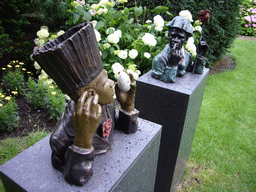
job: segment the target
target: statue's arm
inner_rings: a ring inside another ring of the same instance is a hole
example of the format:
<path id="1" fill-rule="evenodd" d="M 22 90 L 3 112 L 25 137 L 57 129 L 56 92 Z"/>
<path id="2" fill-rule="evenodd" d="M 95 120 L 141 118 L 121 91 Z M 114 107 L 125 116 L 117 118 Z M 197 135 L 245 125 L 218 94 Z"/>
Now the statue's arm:
<path id="1" fill-rule="evenodd" d="M 207 58 L 206 59 L 205 55 L 207 51 L 209 46 L 208 45 L 205 39 L 203 38 L 205 37 L 201 37 L 201 41 L 200 41 L 197 53 L 197 57 L 196 57 L 194 65 L 195 65 L 195 70 L 194 72 L 198 74 L 202 74 L 204 70 L 206 64 Z"/>
<path id="2" fill-rule="evenodd" d="M 176 77 L 178 68 L 178 66 L 169 66 L 167 65 L 168 59 L 167 55 L 164 53 L 162 52 L 154 58 L 152 67 L 151 76 L 155 78 L 163 81 L 167 83 L 175 82 L 176 81 Z"/>
<path id="3" fill-rule="evenodd" d="M 152 70 L 151 73 L 152 77 L 163 81 L 167 83 L 172 83 L 176 81 L 176 78 L 178 70 L 178 65 L 175 63 L 177 62 L 173 63 L 174 62 L 169 63 L 170 60 L 171 62 L 173 57 L 175 57 L 175 62 L 176 60 L 180 60 L 178 53 L 177 58 L 175 54 L 171 54 L 171 52 L 169 44 L 167 44 L 162 52 L 157 55 L 153 60 Z M 172 58 L 170 58 L 171 56 Z M 178 57 L 179 59 L 177 59 Z"/>
<path id="4" fill-rule="evenodd" d="M 193 71 L 197 74 L 202 74 L 204 70 L 206 64 L 207 58 L 201 55 L 197 55 L 194 65 L 195 65 L 195 71 Z"/>
<path id="5" fill-rule="evenodd" d="M 115 85 L 115 90 L 118 102 L 119 102 L 121 106 L 119 110 L 119 115 L 116 122 L 115 128 L 123 131 L 128 134 L 134 133 L 137 131 L 138 127 L 138 123 L 137 119 L 139 114 L 139 111 L 135 109 L 134 104 L 135 95 L 136 89 L 136 84 L 134 81 L 133 75 L 131 74 L 129 74 L 131 82 L 130 88 L 129 91 L 125 92 L 121 92 L 118 86 L 118 84 Z"/>
<path id="6" fill-rule="evenodd" d="M 76 132 L 75 140 L 73 145 L 69 146 L 66 152 L 65 157 L 64 173 L 66 181 L 71 184 L 75 184 L 80 186 L 85 184 L 89 181 L 92 176 L 93 172 L 92 167 L 93 169 L 94 155 L 94 147 L 92 146 L 93 136 L 99 124 L 100 119 L 102 114 L 102 107 L 98 103 L 99 98 L 97 94 L 92 94 L 86 91 L 81 96 L 78 101 L 73 118 L 74 125 Z"/>

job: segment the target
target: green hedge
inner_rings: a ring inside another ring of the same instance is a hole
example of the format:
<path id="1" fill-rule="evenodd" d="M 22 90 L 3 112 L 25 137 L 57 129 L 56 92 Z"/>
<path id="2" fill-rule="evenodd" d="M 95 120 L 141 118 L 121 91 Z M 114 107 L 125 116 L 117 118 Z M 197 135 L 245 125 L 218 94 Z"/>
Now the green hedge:
<path id="1" fill-rule="evenodd" d="M 209 45 L 209 49 L 206 56 L 208 59 L 207 63 L 208 67 L 212 67 L 217 59 L 221 57 L 221 55 L 225 53 L 230 46 L 232 46 L 233 41 L 239 33 L 240 29 L 240 20 L 238 19 L 239 15 L 239 4 L 241 4 L 243 0 L 218 0 L 214 1 L 210 0 L 182 0 L 178 1 L 174 0 L 156 0 L 152 1 L 144 0 L 136 0 L 137 5 L 148 6 L 146 7 L 152 10 L 159 5 L 163 5 L 169 7 L 168 11 L 172 13 L 174 16 L 178 15 L 181 10 L 189 10 L 192 14 L 194 20 L 197 20 L 198 15 L 200 12 L 200 10 L 204 10 L 208 9 L 211 11 L 211 15 L 210 22 L 206 25 L 204 35 Z M 162 15 L 167 21 L 173 19 L 169 17 L 171 16 Z M 129 1 L 130 5 L 135 4 L 135 1 Z"/>
<path id="2" fill-rule="evenodd" d="M 59 27 L 65 25 L 66 20 L 68 20 L 69 14 L 67 11 L 67 6 L 65 0 L 61 1 L 57 0 L 31 0 L 31 3 L 35 10 L 40 16 L 41 21 L 42 19 L 43 24 L 51 28 L 56 27 L 55 31 L 56 30 L 59 30 Z"/>
<path id="3" fill-rule="evenodd" d="M 30 7 L 30 3 L 29 5 L 30 0 L 1 0 L 0 3 L 1 20 L 1 24 L 0 24 L 4 29 L 5 33 L 9 35 L 11 40 L 16 40 L 23 36 L 25 34 L 24 31 L 24 27 L 29 23 L 24 16 L 22 16 Z"/>

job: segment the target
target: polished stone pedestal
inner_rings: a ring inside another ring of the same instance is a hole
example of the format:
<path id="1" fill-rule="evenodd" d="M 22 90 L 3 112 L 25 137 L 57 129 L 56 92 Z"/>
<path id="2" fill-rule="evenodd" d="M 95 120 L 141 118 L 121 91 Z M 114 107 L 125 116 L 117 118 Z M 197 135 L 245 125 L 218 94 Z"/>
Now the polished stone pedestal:
<path id="1" fill-rule="evenodd" d="M 155 188 L 155 192 L 165 192 L 174 191 L 181 179 L 185 169 L 189 156 L 197 123 L 202 101 L 208 75 L 209 69 L 205 69 L 203 75 L 188 73 L 183 77 L 177 78 L 175 83 L 165 83 L 152 77 L 150 71 L 142 76 L 137 81 L 137 85 L 135 101 L 135 106 L 140 112 L 140 117 L 162 125 L 162 132 L 159 155 L 156 179 Z"/>
<path id="2" fill-rule="evenodd" d="M 16 191 L 47 192 L 52 191 L 56 192 L 91 191 L 95 192 L 116 191 L 134 192 L 137 191 L 153 191 L 154 187 L 157 161 L 159 151 L 159 147 L 161 132 L 161 126 L 139 118 L 139 130 L 134 134 L 128 135 L 119 131 L 115 131 L 114 135 L 112 148 L 107 154 L 95 157 L 94 166 L 94 173 L 93 177 L 85 186 L 81 187 L 70 185 L 66 183 L 62 174 L 51 167 L 51 150 L 49 144 L 49 136 L 48 136 L 7 162 L 0 167 L 0 174 L 5 188 L 7 192 L 12 191 Z"/>

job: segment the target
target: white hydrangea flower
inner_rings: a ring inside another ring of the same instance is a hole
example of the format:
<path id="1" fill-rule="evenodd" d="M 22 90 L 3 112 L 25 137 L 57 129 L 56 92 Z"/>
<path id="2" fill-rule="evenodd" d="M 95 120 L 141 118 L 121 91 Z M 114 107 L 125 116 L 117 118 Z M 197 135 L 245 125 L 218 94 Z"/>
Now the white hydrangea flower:
<path id="1" fill-rule="evenodd" d="M 35 69 L 40 70 L 41 68 L 37 62 L 35 60 L 34 65 Z"/>
<path id="2" fill-rule="evenodd" d="M 92 22 L 94 29 L 97 23 L 96 19 L 95 21 L 94 19 Z"/>
<path id="3" fill-rule="evenodd" d="M 79 4 L 83 6 L 84 4 L 85 6 L 85 0 L 76 0 Z"/>
<path id="4" fill-rule="evenodd" d="M 57 34 L 57 36 L 60 36 L 64 34 L 66 32 L 62 30 L 60 30 Z"/>
<path id="5" fill-rule="evenodd" d="M 186 10 L 184 10 L 180 12 L 179 15 L 180 16 L 186 17 L 190 22 L 193 22 L 192 13 L 191 15 L 190 11 Z"/>
<path id="6" fill-rule="evenodd" d="M 97 42 L 99 42 L 101 39 L 101 34 L 95 29 L 94 29 Z"/>
<path id="7" fill-rule="evenodd" d="M 151 33 L 147 33 L 142 37 L 142 41 L 143 41 L 145 45 L 154 46 L 158 43 L 157 42 L 154 36 L 155 35 L 149 34 Z"/>
<path id="8" fill-rule="evenodd" d="M 193 37 L 190 37 L 188 40 L 187 44 L 186 45 L 186 49 L 193 55 L 191 56 L 196 56 L 197 55 L 196 50 L 196 46 L 195 46 Z"/>
<path id="9" fill-rule="evenodd" d="M 125 70 L 124 67 L 119 63 L 117 62 L 112 65 L 113 72 L 115 77 L 117 78 L 119 73 L 124 70 Z"/>
<path id="10" fill-rule="evenodd" d="M 121 38 L 122 34 L 121 30 L 117 30 L 113 33 L 116 35 L 120 38 Z"/>
<path id="11" fill-rule="evenodd" d="M 154 22 L 155 26 L 156 26 L 156 30 L 158 31 L 162 31 L 164 26 L 164 22 L 163 18 L 159 15 L 157 15 L 153 18 Z"/>
<path id="12" fill-rule="evenodd" d="M 135 59 L 138 55 L 138 51 L 135 49 L 133 49 L 129 51 L 129 56 L 131 59 Z"/>
<path id="13" fill-rule="evenodd" d="M 104 8 L 100 8 L 97 12 L 98 15 L 100 15 L 104 13 L 105 15 L 108 11 L 108 10 L 105 6 Z"/>
<path id="14" fill-rule="evenodd" d="M 48 75 L 44 72 L 46 71 L 42 70 L 40 75 L 38 76 L 39 80 L 44 80 L 48 78 Z"/>
<path id="15" fill-rule="evenodd" d="M 193 37 L 189 37 L 187 43 L 188 44 L 194 44 L 194 38 Z"/>
<path id="16" fill-rule="evenodd" d="M 134 80 L 137 80 L 139 77 L 140 71 L 138 70 L 136 70 L 136 72 L 130 69 L 128 69 L 127 72 L 128 74 L 132 74 L 134 78 Z"/>
<path id="17" fill-rule="evenodd" d="M 119 37 L 115 34 L 114 33 L 109 35 L 108 34 L 107 38 L 110 43 L 112 43 L 117 44 L 119 41 Z"/>
<path id="18" fill-rule="evenodd" d="M 49 35 L 49 33 L 47 29 L 43 28 L 37 32 L 37 36 L 40 38 L 47 38 Z"/>
<path id="19" fill-rule="evenodd" d="M 99 5 L 103 5 L 107 3 L 108 2 L 110 1 L 108 0 L 101 0 L 99 3 Z"/>
<path id="20" fill-rule="evenodd" d="M 129 2 L 127 1 L 129 0 L 119 0 L 118 2 L 122 4 L 125 3 Z"/>
<path id="21" fill-rule="evenodd" d="M 95 16 L 97 13 L 97 11 L 93 9 L 90 9 L 89 12 L 91 15 L 91 16 Z"/>
<path id="22" fill-rule="evenodd" d="M 114 55 L 118 56 L 118 53 L 121 51 L 119 50 L 115 50 L 114 53 Z"/>
<path id="23" fill-rule="evenodd" d="M 109 43 L 105 43 L 103 46 L 104 49 L 108 49 L 111 45 Z"/>
<path id="24" fill-rule="evenodd" d="M 126 59 L 128 54 L 126 50 L 120 50 L 119 54 L 118 52 L 118 57 L 122 59 Z"/>
<path id="25" fill-rule="evenodd" d="M 110 34 L 112 31 L 114 33 L 115 32 L 115 28 L 113 27 L 111 27 L 106 30 L 106 34 Z"/>
<path id="26" fill-rule="evenodd" d="M 100 5 L 98 4 L 92 4 L 91 7 L 93 10 L 98 10 L 98 9 Z"/>
<path id="27" fill-rule="evenodd" d="M 42 47 L 45 43 L 45 40 L 41 39 L 39 39 L 36 43 L 36 44 L 38 47 Z"/>
<path id="28" fill-rule="evenodd" d="M 194 29 L 194 31 L 199 31 L 201 34 L 202 28 L 201 26 L 196 26 Z"/>
<path id="29" fill-rule="evenodd" d="M 150 20 L 148 20 L 144 23 L 149 24 L 153 22 Z"/>
<path id="30" fill-rule="evenodd" d="M 145 56 L 148 60 L 151 56 L 151 54 L 147 52 L 145 52 L 144 54 L 144 58 Z"/>

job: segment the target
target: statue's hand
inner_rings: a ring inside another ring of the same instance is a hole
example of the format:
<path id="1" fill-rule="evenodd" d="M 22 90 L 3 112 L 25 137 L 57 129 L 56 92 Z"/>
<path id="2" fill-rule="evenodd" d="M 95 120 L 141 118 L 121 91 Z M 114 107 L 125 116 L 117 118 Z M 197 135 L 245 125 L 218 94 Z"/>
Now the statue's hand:
<path id="1" fill-rule="evenodd" d="M 74 143 L 77 147 L 86 148 L 91 148 L 92 146 L 93 135 L 98 127 L 102 112 L 102 108 L 98 103 L 99 98 L 98 94 L 94 94 L 90 91 L 85 91 L 78 100 L 75 112 L 73 116 L 73 120 L 76 132 L 75 143 Z"/>
<path id="2" fill-rule="evenodd" d="M 183 57 L 182 51 L 177 49 L 172 49 L 171 52 L 168 57 L 168 66 L 170 67 L 177 66 Z"/>
<path id="3" fill-rule="evenodd" d="M 128 112 L 134 110 L 134 102 L 136 87 L 136 83 L 134 82 L 134 78 L 132 74 L 129 74 L 131 82 L 130 88 L 129 91 L 125 92 L 121 92 L 119 88 L 117 82 L 115 85 L 115 90 L 118 102 L 120 103 L 122 109 Z"/>
<path id="4" fill-rule="evenodd" d="M 196 53 L 200 56 L 204 56 L 205 55 L 207 51 L 209 46 L 208 45 L 205 39 L 202 37 L 198 48 L 198 53 Z"/>

